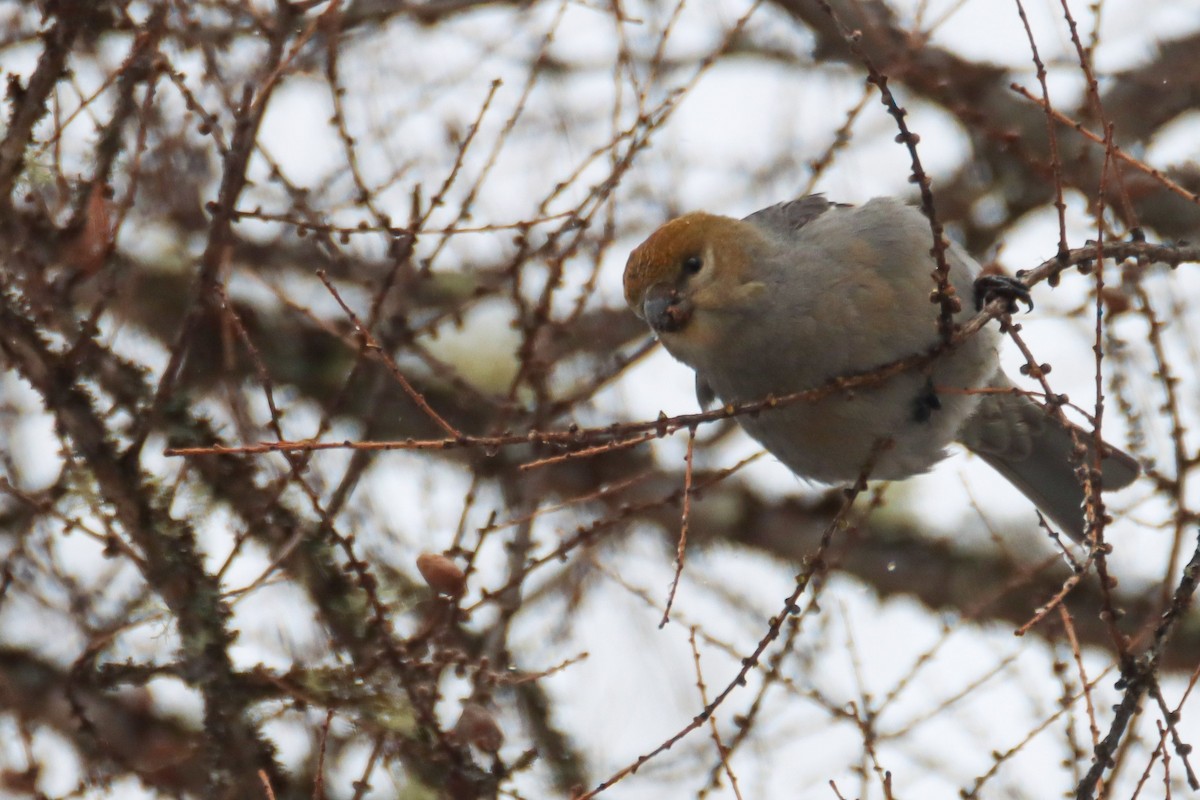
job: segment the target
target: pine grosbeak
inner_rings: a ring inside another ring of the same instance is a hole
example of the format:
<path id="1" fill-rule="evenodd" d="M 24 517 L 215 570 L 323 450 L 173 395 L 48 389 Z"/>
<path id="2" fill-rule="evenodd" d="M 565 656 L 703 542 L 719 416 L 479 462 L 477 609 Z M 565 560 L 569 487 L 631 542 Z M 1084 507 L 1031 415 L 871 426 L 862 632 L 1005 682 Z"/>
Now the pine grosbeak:
<path id="1" fill-rule="evenodd" d="M 705 406 L 716 396 L 726 403 L 748 403 L 821 386 L 837 377 L 864 373 L 907 356 L 929 352 L 938 342 L 939 304 L 930 302 L 935 265 L 929 221 L 916 209 L 892 198 L 877 198 L 859 207 L 835 204 L 816 194 L 765 208 L 741 220 L 696 212 L 664 224 L 630 255 L 624 277 L 626 301 L 647 322 L 673 356 L 696 370 L 697 396 Z M 1077 474 L 1072 431 L 1027 396 L 1004 391 L 1012 386 L 998 365 L 999 333 L 989 325 L 922 368 L 903 372 L 873 386 L 835 393 L 815 401 L 802 400 L 736 417 L 743 428 L 800 477 L 830 483 L 855 481 L 874 452 L 873 479 L 902 479 L 926 471 L 946 456 L 951 441 L 961 442 L 1015 485 L 1052 521 L 1078 540 L 1084 535 L 1084 492 Z M 945 254 L 957 296 L 972 298 L 981 267 L 953 242 Z M 1103 444 L 1103 488 L 1121 488 L 1136 479 L 1139 466 L 1130 456 Z M 954 317 L 958 324 L 969 318 L 973 310 L 968 302 Z M 1092 434 L 1071 426 L 1081 443 L 1092 442 Z"/>

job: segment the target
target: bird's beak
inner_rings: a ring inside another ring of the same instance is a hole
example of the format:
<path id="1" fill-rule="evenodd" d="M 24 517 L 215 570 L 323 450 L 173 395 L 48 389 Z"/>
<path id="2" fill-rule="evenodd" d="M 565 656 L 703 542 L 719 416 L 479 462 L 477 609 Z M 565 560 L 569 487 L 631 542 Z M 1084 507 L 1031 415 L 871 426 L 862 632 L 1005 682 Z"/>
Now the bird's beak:
<path id="1" fill-rule="evenodd" d="M 664 283 L 652 285 L 645 293 L 642 303 L 643 317 L 654 331 L 659 334 L 677 332 L 687 324 L 693 312 L 692 302 L 681 295 L 677 287 Z"/>

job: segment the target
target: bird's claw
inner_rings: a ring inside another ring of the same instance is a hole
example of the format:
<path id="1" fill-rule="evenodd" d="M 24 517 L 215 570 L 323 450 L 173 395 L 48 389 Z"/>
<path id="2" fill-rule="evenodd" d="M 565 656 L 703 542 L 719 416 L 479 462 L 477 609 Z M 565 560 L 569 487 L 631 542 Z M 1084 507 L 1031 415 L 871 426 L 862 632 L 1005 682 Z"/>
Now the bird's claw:
<path id="1" fill-rule="evenodd" d="M 1019 303 L 1027 304 L 1027 312 L 1032 310 L 1034 306 L 1029 288 L 1019 279 L 1001 275 L 982 275 L 974 283 L 975 304 L 977 312 L 993 299 L 1002 299 L 1006 301 L 1006 313 L 1016 313 L 1020 308 Z"/>
<path id="2" fill-rule="evenodd" d="M 931 378 L 915 399 L 913 419 L 919 423 L 929 422 L 934 412 L 940 410 L 942 406 Z"/>

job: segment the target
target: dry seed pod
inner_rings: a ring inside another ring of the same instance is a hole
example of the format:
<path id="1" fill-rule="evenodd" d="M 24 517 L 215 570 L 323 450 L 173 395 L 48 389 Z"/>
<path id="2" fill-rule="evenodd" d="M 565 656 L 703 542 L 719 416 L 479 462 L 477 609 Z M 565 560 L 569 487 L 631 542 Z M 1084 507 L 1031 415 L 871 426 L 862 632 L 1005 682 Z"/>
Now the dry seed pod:
<path id="1" fill-rule="evenodd" d="M 481 705 L 469 701 L 464 704 L 458 721 L 454 729 L 459 738 L 485 752 L 491 754 L 497 753 L 504 741 L 504 735 L 492 714 Z"/>
<path id="2" fill-rule="evenodd" d="M 464 571 L 460 568 L 449 558 L 444 555 L 435 553 L 423 553 L 417 557 L 416 562 L 419 571 L 429 587 L 438 593 L 458 598 L 464 591 L 466 577 Z"/>
<path id="3" fill-rule="evenodd" d="M 1132 307 L 1132 302 L 1130 297 L 1120 289 L 1109 287 L 1105 287 L 1101 292 L 1101 298 L 1109 314 L 1110 318 L 1129 311 Z"/>

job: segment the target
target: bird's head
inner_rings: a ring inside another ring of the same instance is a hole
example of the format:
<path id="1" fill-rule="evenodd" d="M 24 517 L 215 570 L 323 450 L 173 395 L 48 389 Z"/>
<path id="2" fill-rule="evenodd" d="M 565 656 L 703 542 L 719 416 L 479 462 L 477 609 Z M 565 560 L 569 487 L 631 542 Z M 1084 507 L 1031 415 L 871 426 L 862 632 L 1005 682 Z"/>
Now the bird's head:
<path id="1" fill-rule="evenodd" d="M 663 225 L 631 253 L 624 274 L 625 298 L 631 309 L 660 336 L 684 333 L 693 326 L 696 317 L 707 312 L 730 312 L 740 310 L 763 286 L 752 279 L 755 261 L 765 256 L 769 243 L 763 233 L 750 223 L 726 217 L 698 212 L 680 217 Z"/>

